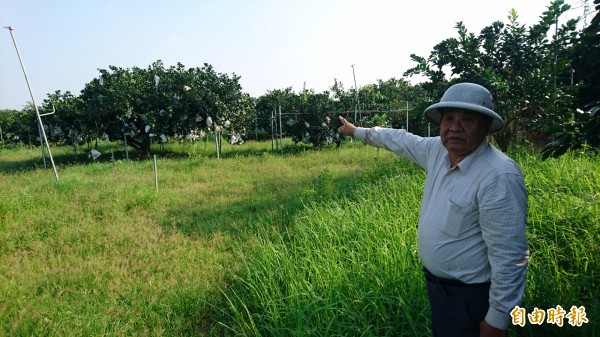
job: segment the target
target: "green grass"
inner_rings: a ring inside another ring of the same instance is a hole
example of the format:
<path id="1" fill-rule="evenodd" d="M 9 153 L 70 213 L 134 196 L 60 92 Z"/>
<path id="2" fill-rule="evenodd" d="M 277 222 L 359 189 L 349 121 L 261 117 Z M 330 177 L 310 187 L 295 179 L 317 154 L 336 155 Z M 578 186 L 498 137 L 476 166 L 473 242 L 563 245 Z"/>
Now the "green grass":
<path id="1" fill-rule="evenodd" d="M 288 336 L 323 335 L 342 336 L 352 335 L 377 336 L 428 336 L 427 322 L 428 310 L 421 270 L 417 256 L 416 225 L 418 218 L 418 208 L 424 174 L 410 164 L 401 169 L 390 166 L 383 173 L 384 179 L 361 188 L 355 197 L 329 201 L 324 205 L 318 201 L 309 203 L 302 215 L 297 216 L 291 229 L 272 237 L 268 232 L 259 236 L 262 240 L 245 259 L 246 263 L 243 272 L 234 282 L 233 296 L 229 297 L 233 313 L 231 329 L 241 335 L 265 335 Z"/>
<path id="2" fill-rule="evenodd" d="M 15 336 L 219 336 L 223 335 L 306 336 L 429 336 L 429 309 L 417 255 L 416 228 L 425 173 L 414 165 L 385 152 L 358 144 L 316 151 L 287 142 L 283 156 L 273 151 L 270 142 L 250 142 L 238 147 L 223 143 L 222 158 L 217 160 L 213 143 L 169 144 L 157 152 L 159 190 L 155 190 L 152 160 L 130 148 L 130 161 L 125 161 L 122 144 L 100 143 L 101 158 L 94 163 L 81 151 L 75 156 L 71 147 L 52 147 L 60 178 L 57 183 L 50 168 L 44 171 L 39 149 L 0 149 L 0 335 Z M 570 155 L 542 162 L 537 155 L 517 151 L 512 154 L 522 166 L 529 191 L 529 244 L 532 254 L 524 303 L 525 309 L 584 306 L 590 322 L 579 328 L 547 324 L 511 329 L 514 336 L 593 336 L 598 335 L 600 179 L 600 157 Z M 113 149 L 116 161 L 110 161 Z"/>
<path id="3" fill-rule="evenodd" d="M 320 203 L 309 203 L 301 216 L 296 217 L 290 229 L 275 236 L 259 235 L 263 238 L 245 258 L 245 267 L 233 284 L 228 300 L 231 308 L 228 328 L 237 335 L 290 336 L 318 335 L 329 336 L 429 336 L 429 310 L 417 253 L 416 230 L 424 173 L 411 164 L 398 160 L 388 171 L 378 171 L 382 180 L 359 187 L 354 197 Z M 580 327 L 570 326 L 566 317 L 562 328 L 549 323 L 511 328 L 514 336 L 594 336 L 598 335 L 599 271 L 600 158 L 568 155 L 556 160 L 541 162 L 538 155 L 515 153 L 523 168 L 529 193 L 529 217 L 528 238 L 532 256 L 523 306 L 530 314 L 536 307 L 545 310 L 561 305 L 568 313 L 572 305 L 584 306 L 590 322 Z"/>

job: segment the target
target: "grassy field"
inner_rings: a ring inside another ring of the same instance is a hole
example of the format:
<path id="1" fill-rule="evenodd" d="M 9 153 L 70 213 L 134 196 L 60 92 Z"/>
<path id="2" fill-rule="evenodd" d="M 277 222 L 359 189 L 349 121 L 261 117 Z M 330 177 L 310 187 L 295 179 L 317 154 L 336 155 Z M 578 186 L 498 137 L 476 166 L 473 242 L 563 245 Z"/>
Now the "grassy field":
<path id="1" fill-rule="evenodd" d="M 130 161 L 125 161 L 123 149 L 107 142 L 99 144 L 102 155 L 96 163 L 80 152 L 76 157 L 70 147 L 52 149 L 61 179 L 57 183 L 50 169 L 43 170 L 39 149 L 0 149 L 0 336 L 228 336 L 232 335 L 293 336 L 429 336 L 429 309 L 417 255 L 416 228 L 425 173 L 414 165 L 385 152 L 359 145 L 318 151 L 287 145 L 284 155 L 273 152 L 271 143 L 250 142 L 238 147 L 225 144 L 221 160 L 216 158 L 213 143 L 197 142 L 193 144 L 170 144 L 157 153 L 159 189 L 155 190 L 152 160 L 130 150 Z M 532 257 L 523 307 L 530 313 L 535 307 L 546 310 L 560 305 L 568 312 L 571 306 L 584 306 L 589 322 L 577 327 L 546 324 L 512 328 L 514 336 L 594 336 L 599 335 L 600 157 L 570 155 L 543 162 L 537 156 L 521 151 L 510 153 L 522 165 L 530 195 L 528 238 Z M 112 149 L 116 160 L 110 161 Z"/>

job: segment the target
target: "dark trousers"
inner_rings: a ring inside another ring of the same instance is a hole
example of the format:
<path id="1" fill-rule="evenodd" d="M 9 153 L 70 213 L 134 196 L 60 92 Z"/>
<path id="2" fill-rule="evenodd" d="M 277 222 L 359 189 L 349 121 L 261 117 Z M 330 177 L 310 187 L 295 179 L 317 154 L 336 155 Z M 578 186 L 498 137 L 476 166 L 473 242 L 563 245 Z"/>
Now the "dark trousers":
<path id="1" fill-rule="evenodd" d="M 438 278 L 424 269 L 428 294 L 432 313 L 433 333 L 433 337 L 479 337 L 479 324 L 486 316 L 489 306 L 489 293 L 490 283 L 468 284 L 458 281 Z"/>

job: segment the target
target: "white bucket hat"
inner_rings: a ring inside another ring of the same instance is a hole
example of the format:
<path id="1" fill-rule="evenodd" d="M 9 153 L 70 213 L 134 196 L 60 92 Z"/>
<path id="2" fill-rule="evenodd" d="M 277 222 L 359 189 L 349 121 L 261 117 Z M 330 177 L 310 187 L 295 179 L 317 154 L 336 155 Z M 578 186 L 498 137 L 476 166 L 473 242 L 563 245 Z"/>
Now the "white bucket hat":
<path id="1" fill-rule="evenodd" d="M 504 121 L 497 113 L 493 111 L 494 107 L 492 95 L 485 87 L 472 83 L 460 83 L 454 85 L 447 89 L 439 103 L 434 104 L 428 107 L 424 112 L 424 117 L 433 124 L 440 126 L 442 113 L 440 109 L 447 108 L 460 108 L 480 113 L 484 115 L 492 118 L 491 132 L 494 133 L 501 130 L 504 126 Z"/>

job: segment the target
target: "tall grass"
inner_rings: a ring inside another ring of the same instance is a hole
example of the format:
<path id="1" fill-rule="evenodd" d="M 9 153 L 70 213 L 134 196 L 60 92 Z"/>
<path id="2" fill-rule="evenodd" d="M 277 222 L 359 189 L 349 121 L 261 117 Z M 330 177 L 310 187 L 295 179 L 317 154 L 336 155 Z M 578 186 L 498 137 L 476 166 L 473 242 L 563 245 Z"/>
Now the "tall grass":
<path id="1" fill-rule="evenodd" d="M 429 308 L 417 254 L 416 231 L 424 174 L 409 163 L 399 160 L 380 181 L 359 188 L 355 197 L 321 203 L 309 203 L 301 216 L 295 218 L 293 227 L 277 236 L 261 235 L 262 239 L 244 259 L 244 267 L 227 296 L 231 310 L 226 326 L 238 335 L 277 336 L 302 336 L 307 335 L 330 336 L 430 336 Z M 535 307 L 545 310 L 561 305 L 568 312 L 572 305 L 585 307 L 589 322 L 581 327 L 572 327 L 565 317 L 563 327 L 548 323 L 513 327 L 511 334 L 518 336 L 598 336 L 600 251 L 600 157 L 579 157 L 572 155 L 542 162 L 537 154 L 514 153 L 523 168 L 529 193 L 529 210 L 528 239 L 532 254 L 523 306 L 529 314 Z"/>
<path id="2" fill-rule="evenodd" d="M 304 336 L 311 335 L 343 336 L 352 335 L 395 336 L 402 334 L 413 336 L 428 336 L 425 291 L 417 256 L 416 227 L 419 199 L 422 189 L 423 174 L 408 164 L 405 170 L 390 167 L 384 179 L 368 186 L 360 188 L 355 197 L 329 201 L 325 205 L 313 202 L 308 204 L 303 214 L 294 219 L 294 227 L 270 239 L 271 235 L 259 235 L 261 241 L 244 260 L 244 270 L 237 280 L 229 299 L 233 308 L 231 329 L 238 335 Z"/>
<path id="3" fill-rule="evenodd" d="M 270 143 L 248 143 L 236 148 L 224 143 L 221 159 L 217 160 L 213 144 L 204 141 L 193 144 L 169 144 L 161 151 L 157 147 L 159 190 L 155 192 L 152 160 L 130 149 L 130 161 L 125 161 L 123 148 L 101 142 L 102 157 L 94 162 L 83 153 L 73 154 L 71 148 L 53 148 L 61 179 L 57 183 L 49 169 L 43 171 L 38 149 L 0 149 L 0 336 L 224 336 L 235 335 L 262 336 L 429 336 L 429 309 L 417 253 L 416 228 L 425 173 L 416 166 L 389 153 L 357 144 L 319 151 L 287 144 L 283 156 L 273 151 Z M 518 151 L 511 153 L 523 167 L 529 192 L 529 244 L 532 254 L 523 306 L 528 310 L 585 306 L 589 322 L 578 328 L 548 324 L 511 328 L 515 336 L 598 336 L 600 172 L 600 157 L 569 155 L 543 162 L 537 155 Z M 110 161 L 111 149 L 117 161 Z"/>
<path id="4" fill-rule="evenodd" d="M 529 264 L 527 288 L 524 300 L 524 306 L 529 313 L 536 308 L 545 310 L 561 305 L 568 313 L 572 306 L 584 306 L 590 322 L 582 327 L 574 327 L 565 319 L 563 328 L 550 324 L 544 324 L 540 326 L 530 325 L 516 329 L 518 336 L 596 336 L 600 335 L 599 321 L 600 315 L 600 156 L 586 157 L 569 153 L 561 158 L 539 162 L 539 156 L 524 155 L 520 156 L 529 191 L 528 237 L 531 254 L 531 260 Z"/>

